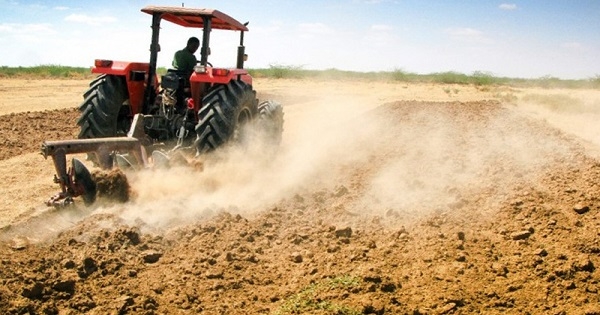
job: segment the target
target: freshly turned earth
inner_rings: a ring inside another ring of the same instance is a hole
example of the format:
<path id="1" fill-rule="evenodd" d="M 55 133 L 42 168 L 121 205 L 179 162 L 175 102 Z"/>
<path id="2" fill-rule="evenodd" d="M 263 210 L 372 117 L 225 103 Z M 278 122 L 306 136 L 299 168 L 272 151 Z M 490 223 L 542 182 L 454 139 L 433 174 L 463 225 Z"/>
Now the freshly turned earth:
<path id="1" fill-rule="evenodd" d="M 75 208 L 55 210 L 42 205 L 59 188 L 52 183 L 53 163 L 37 154 L 42 141 L 76 137 L 77 98 L 63 108 L 5 113 L 0 118 L 0 162 L 5 204 L 0 210 L 0 314 L 503 314 L 600 314 L 600 163 L 595 152 L 599 143 L 576 132 L 587 128 L 584 123 L 558 121 L 557 116 L 576 120 L 578 113 L 559 111 L 540 95 L 571 94 L 567 106 L 579 106 L 585 117 L 598 117 L 599 91 L 547 91 L 420 84 L 262 79 L 255 85 L 260 99 L 277 99 L 284 105 L 285 127 L 282 145 L 276 153 L 265 154 L 259 144 L 244 148 L 227 148 L 204 158 L 202 170 L 181 167 L 127 173 L 128 184 L 119 173 L 93 173 L 109 190 L 89 209 L 78 199 Z M 0 96 L 11 89 L 1 89 L 9 80 L 0 83 Z M 56 88 L 51 80 L 40 88 Z M 86 82 L 76 86 L 85 91 Z"/>

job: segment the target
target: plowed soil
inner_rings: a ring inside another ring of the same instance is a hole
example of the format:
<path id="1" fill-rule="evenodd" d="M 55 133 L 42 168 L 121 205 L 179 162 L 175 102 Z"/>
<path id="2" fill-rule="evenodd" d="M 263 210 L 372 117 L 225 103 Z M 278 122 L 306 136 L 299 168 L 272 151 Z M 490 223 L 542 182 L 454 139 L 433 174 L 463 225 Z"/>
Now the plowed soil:
<path id="1" fill-rule="evenodd" d="M 60 188 L 52 183 L 53 165 L 37 153 L 43 140 L 71 139 L 77 135 L 78 102 L 88 83 L 81 81 L 28 81 L 3 79 L 0 83 L 0 183 L 4 197 L 0 209 L 0 314 L 521 314 L 600 314 L 600 161 L 597 154 L 600 143 L 600 92 L 596 90 L 555 90 L 350 81 L 256 80 L 259 99 L 276 99 L 284 105 L 285 129 L 281 146 L 275 154 L 254 143 L 244 148 L 228 147 L 202 158 L 202 168 L 174 167 L 168 170 L 125 171 L 132 192 L 119 202 L 104 197 L 87 209 L 79 199 L 73 208 L 55 210 L 44 206 L 44 201 Z M 59 95 L 65 99 L 63 106 L 43 97 L 33 99 L 22 95 Z"/>

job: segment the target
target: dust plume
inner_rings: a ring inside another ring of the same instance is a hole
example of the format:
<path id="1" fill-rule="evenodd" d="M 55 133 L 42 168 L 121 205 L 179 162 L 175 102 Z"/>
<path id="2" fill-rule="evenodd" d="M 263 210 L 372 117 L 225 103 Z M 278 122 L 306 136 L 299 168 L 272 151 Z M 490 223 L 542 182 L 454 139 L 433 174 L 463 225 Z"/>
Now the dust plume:
<path id="1" fill-rule="evenodd" d="M 245 147 L 228 147 L 204 158 L 204 170 L 200 172 L 184 168 L 148 171 L 130 175 L 132 186 L 137 194 L 136 200 L 124 206 L 120 213 L 123 218 L 157 227 L 172 226 L 211 216 L 220 211 L 248 214 L 267 209 L 281 200 L 338 186 L 351 187 L 352 201 L 343 201 L 343 206 L 347 211 L 369 216 L 380 216 L 392 211 L 407 220 L 419 218 L 434 211 L 459 208 L 473 200 L 485 200 L 482 211 L 492 211 L 495 204 L 505 199 L 509 191 L 519 185 L 534 185 L 536 174 L 550 163 L 568 159 L 572 149 L 561 137 L 543 124 L 521 116 L 496 102 L 439 103 L 406 101 L 386 104 L 372 110 L 372 104 L 359 104 L 338 97 L 318 100 L 300 105 L 285 107 L 285 130 L 281 147 L 274 155 L 258 141 L 250 141 Z"/>
<path id="2" fill-rule="evenodd" d="M 588 142 L 588 151 L 600 157 L 600 125 L 597 123 L 600 118 L 600 94 L 595 90 L 578 89 L 580 90 L 534 90 L 522 96 L 516 108 L 520 111 L 539 119 L 543 119 L 555 127 L 580 138 Z"/>
<path id="3" fill-rule="evenodd" d="M 371 175 L 370 184 L 366 191 L 354 205 L 355 211 L 379 215 L 392 213 L 406 221 L 420 218 L 434 212 L 455 212 L 458 216 L 461 208 L 477 203 L 476 211 L 484 215 L 494 212 L 499 202 L 506 201 L 509 193 L 528 185 L 535 185 L 536 178 L 545 167 L 560 160 L 568 162 L 572 149 L 559 133 L 555 133 L 544 124 L 519 115 L 498 103 L 484 102 L 450 103 L 402 102 L 381 106 L 379 115 L 389 117 L 387 138 L 382 140 L 376 151 L 382 153 L 378 170 Z M 395 120 L 397 127 L 392 126 Z"/>
<path id="4" fill-rule="evenodd" d="M 343 220 L 333 208 L 357 215 L 360 220 L 371 217 L 388 217 L 391 213 L 403 223 L 440 211 L 460 213 L 466 206 L 485 214 L 494 212 L 499 202 L 504 202 L 524 187 L 535 185 L 538 174 L 553 163 L 568 164 L 579 149 L 568 136 L 518 108 L 491 101 L 449 102 L 404 101 L 382 104 L 372 100 L 338 93 L 286 106 L 284 101 L 285 122 L 282 144 L 277 150 L 260 141 L 260 136 L 242 146 L 226 147 L 202 158 L 203 171 L 185 166 L 126 173 L 134 194 L 132 200 L 124 204 L 98 202 L 86 211 L 50 212 L 20 228 L 14 225 L 10 236 L 51 226 L 47 234 L 53 234 L 75 224 L 90 215 L 116 215 L 130 224 L 160 229 L 178 226 L 213 216 L 222 211 L 248 216 L 278 206 L 284 201 L 292 210 L 304 206 L 324 208 L 332 217 L 325 220 Z M 308 201 L 321 192 L 329 200 L 324 203 L 296 203 L 295 196 Z M 346 195 L 335 196 L 332 192 L 339 188 L 348 191 Z M 35 238 L 44 237 L 38 231 Z"/>
<path id="5" fill-rule="evenodd" d="M 137 199 L 123 208 L 120 215 L 129 220 L 141 220 L 147 224 L 155 226 L 167 226 L 209 216 L 223 210 L 245 214 L 264 209 L 284 198 L 289 198 L 304 191 L 317 189 L 335 184 L 339 166 L 352 164 L 369 153 L 359 147 L 361 143 L 368 142 L 376 126 L 363 123 L 357 125 L 352 122 L 365 110 L 349 99 L 342 102 L 327 99 L 284 108 L 285 118 L 283 141 L 278 151 L 259 141 L 249 141 L 245 147 L 227 147 L 203 158 L 204 167 L 202 172 L 193 171 L 185 167 L 128 174 Z"/>

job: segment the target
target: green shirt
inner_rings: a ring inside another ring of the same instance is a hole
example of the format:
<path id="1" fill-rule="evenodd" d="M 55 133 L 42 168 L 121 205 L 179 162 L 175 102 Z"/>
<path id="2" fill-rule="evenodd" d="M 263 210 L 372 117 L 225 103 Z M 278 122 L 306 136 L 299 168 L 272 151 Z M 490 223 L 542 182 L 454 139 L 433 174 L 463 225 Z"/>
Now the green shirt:
<path id="1" fill-rule="evenodd" d="M 194 54 L 191 53 L 188 49 L 184 48 L 184 49 L 177 51 L 174 56 L 172 64 L 173 67 L 178 70 L 189 72 L 191 73 L 193 71 L 194 67 L 197 63 L 197 59 Z"/>

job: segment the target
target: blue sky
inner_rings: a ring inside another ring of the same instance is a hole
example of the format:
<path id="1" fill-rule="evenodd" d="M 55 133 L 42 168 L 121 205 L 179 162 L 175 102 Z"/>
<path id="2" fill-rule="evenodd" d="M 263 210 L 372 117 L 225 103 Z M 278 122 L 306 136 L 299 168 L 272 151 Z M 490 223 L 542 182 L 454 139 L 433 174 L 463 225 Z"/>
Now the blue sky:
<path id="1" fill-rule="evenodd" d="M 600 76 L 600 0 L 563 0 L 505 1 L 469 0 L 458 1 L 440 0 L 335 0 L 328 1 L 244 0 L 205 0 L 201 1 L 183 1 L 186 7 L 204 7 L 218 9 L 243 22 L 249 21 L 249 32 L 244 36 L 249 58 L 246 67 L 263 68 L 273 65 L 298 66 L 308 69 L 336 69 L 358 71 L 391 71 L 397 69 L 421 74 L 450 71 L 470 74 L 475 71 L 483 71 L 499 76 L 530 78 L 552 76 L 567 79 L 584 79 Z M 182 1 L 140 1 L 136 0 L 70 1 L 0 0 L 0 66 L 30 66 L 46 64 L 77 66 L 90 66 L 96 58 L 147 62 L 150 39 L 150 16 L 139 11 L 145 5 L 168 5 L 181 6 Z M 159 66 L 168 66 L 175 51 L 183 47 L 188 37 L 201 35 L 195 29 L 185 29 L 163 21 L 160 41 L 162 49 L 158 59 Z M 214 31 L 211 36 L 211 63 L 221 66 L 234 66 L 239 33 Z"/>

